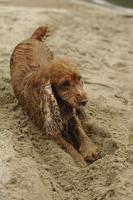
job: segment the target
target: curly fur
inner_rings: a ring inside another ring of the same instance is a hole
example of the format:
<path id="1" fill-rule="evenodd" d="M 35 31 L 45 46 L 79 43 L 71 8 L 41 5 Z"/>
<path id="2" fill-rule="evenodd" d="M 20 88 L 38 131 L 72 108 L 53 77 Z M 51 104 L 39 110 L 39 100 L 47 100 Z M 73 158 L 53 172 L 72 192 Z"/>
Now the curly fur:
<path id="1" fill-rule="evenodd" d="M 59 144 L 64 146 L 69 153 L 74 157 L 81 161 L 85 164 L 84 159 L 92 160 L 92 156 L 94 158 L 96 154 L 96 149 L 94 145 L 89 138 L 88 138 L 83 130 L 84 125 L 86 124 L 87 120 L 85 113 L 80 111 L 79 106 L 87 102 L 87 94 L 83 91 L 83 86 L 78 69 L 76 68 L 74 64 L 67 59 L 62 59 L 54 60 L 53 54 L 50 50 L 41 40 L 43 36 L 49 37 L 50 33 L 49 29 L 46 25 L 46 27 L 40 27 L 34 32 L 30 38 L 17 45 L 11 57 L 10 63 L 11 77 L 11 81 L 12 85 L 15 95 L 23 108 L 32 119 L 37 126 L 44 131 L 45 135 L 54 140 Z M 88 144 L 93 149 L 91 153 L 90 152 L 86 154 L 88 150 L 80 149 L 81 155 L 70 143 L 66 142 L 62 136 L 65 130 L 69 131 L 70 124 L 72 126 L 70 127 L 78 133 L 74 134 L 80 144 L 80 148 L 82 144 L 86 144 L 85 140 L 87 137 Z M 84 120 L 82 120 L 82 116 L 84 116 Z"/>

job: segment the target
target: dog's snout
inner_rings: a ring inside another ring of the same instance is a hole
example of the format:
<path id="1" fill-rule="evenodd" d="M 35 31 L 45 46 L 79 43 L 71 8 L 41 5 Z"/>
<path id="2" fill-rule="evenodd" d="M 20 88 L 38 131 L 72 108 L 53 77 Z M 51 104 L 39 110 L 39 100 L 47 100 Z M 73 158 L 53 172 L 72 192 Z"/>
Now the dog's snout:
<path id="1" fill-rule="evenodd" d="M 86 99 L 82 99 L 80 102 L 81 107 L 82 106 L 85 106 L 87 104 L 88 100 Z"/>
<path id="2" fill-rule="evenodd" d="M 76 95 L 77 98 L 76 97 L 77 101 L 78 105 L 83 106 L 85 106 L 87 104 L 88 100 L 85 94 L 80 95 L 82 94 L 77 94 L 77 97 Z"/>

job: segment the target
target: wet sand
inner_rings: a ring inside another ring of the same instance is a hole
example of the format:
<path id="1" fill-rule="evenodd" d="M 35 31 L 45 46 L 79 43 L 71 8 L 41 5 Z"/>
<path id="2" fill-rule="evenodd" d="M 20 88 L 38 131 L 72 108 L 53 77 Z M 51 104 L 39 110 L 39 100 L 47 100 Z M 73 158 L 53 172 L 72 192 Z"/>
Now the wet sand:
<path id="1" fill-rule="evenodd" d="M 57 1 L 53 0 L 41 1 L 19 1 L 0 0 L 0 23 L 1 27 L 0 34 L 1 41 L 0 48 L 0 149 L 0 200 L 74 200 L 133 200 L 133 95 L 133 52 L 132 48 L 133 34 L 133 18 L 128 18 L 121 15 L 120 12 L 110 10 L 91 4 L 69 2 L 64 0 Z M 46 23 L 55 25 L 58 29 L 56 33 L 46 41 L 57 57 L 68 57 L 76 62 L 80 70 L 85 82 L 85 87 L 88 92 L 90 99 L 88 107 L 88 116 L 92 116 L 95 120 L 94 127 L 90 131 L 92 139 L 102 146 L 102 151 L 99 159 L 85 168 L 82 168 L 75 163 L 69 154 L 66 153 L 53 142 L 44 139 L 43 133 L 38 131 L 22 110 L 13 94 L 10 83 L 10 75 L 9 64 L 10 56 L 15 46 L 24 39 L 29 36 L 35 28 Z"/>

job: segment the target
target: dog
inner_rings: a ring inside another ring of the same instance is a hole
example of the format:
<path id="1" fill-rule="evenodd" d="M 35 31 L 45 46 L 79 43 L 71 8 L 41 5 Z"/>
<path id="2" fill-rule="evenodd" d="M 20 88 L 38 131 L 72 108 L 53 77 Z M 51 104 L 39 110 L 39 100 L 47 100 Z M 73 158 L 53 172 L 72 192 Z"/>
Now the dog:
<path id="1" fill-rule="evenodd" d="M 17 45 L 13 52 L 11 56 L 10 62 L 10 66 L 11 82 L 14 93 L 22 107 L 33 121 L 44 133 L 47 138 L 53 140 L 59 145 L 63 147 L 76 161 L 80 162 L 84 166 L 86 166 L 87 161 L 92 161 L 96 159 L 99 151 L 98 147 L 92 141 L 87 135 L 85 131 L 85 127 L 87 122 L 87 117 L 84 108 L 88 101 L 87 93 L 84 91 L 82 78 L 77 67 L 70 60 L 61 58 L 62 59 L 55 59 L 50 49 L 42 42 L 42 38 L 50 36 L 50 28 L 47 26 L 41 26 L 34 31 L 30 38 Z M 75 148 L 74 145 L 67 141 L 64 136 L 64 132 L 67 132 L 73 135 L 79 145 L 78 149 Z"/>

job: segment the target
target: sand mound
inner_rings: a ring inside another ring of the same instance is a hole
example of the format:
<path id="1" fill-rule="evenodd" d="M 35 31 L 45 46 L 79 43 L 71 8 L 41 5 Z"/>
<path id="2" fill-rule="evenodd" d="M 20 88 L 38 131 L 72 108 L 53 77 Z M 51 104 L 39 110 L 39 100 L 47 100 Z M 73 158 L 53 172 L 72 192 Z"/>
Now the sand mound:
<path id="1" fill-rule="evenodd" d="M 133 18 L 127 18 L 112 12 L 89 4 L 87 8 L 83 5 L 74 3 L 65 3 L 65 1 L 46 1 L 45 4 L 42 0 L 37 1 L 41 8 L 31 7 L 25 3 L 26 7 L 15 7 L 15 1 L 13 6 L 9 6 L 10 1 L 0 1 L 0 23 L 1 27 L 0 34 L 1 41 L 0 48 L 0 149 L 0 200 L 61 200 L 82 200 L 86 199 L 91 200 L 133 200 L 133 111 L 133 92 L 132 88 L 133 80 L 133 52 L 132 48 L 133 34 Z M 39 132 L 17 104 L 10 85 L 9 63 L 10 55 L 16 44 L 24 39 L 38 26 L 47 23 L 54 24 L 59 28 L 56 34 L 46 41 L 54 52 L 56 56 L 66 56 L 71 58 L 78 64 L 85 81 L 85 86 L 88 91 L 90 98 L 90 104 L 87 112 L 96 119 L 96 124 L 91 131 L 93 139 L 103 146 L 101 156 L 97 161 L 85 168 L 81 168 L 75 164 L 70 155 L 66 153 L 51 141 L 45 140 L 42 133 Z"/>

